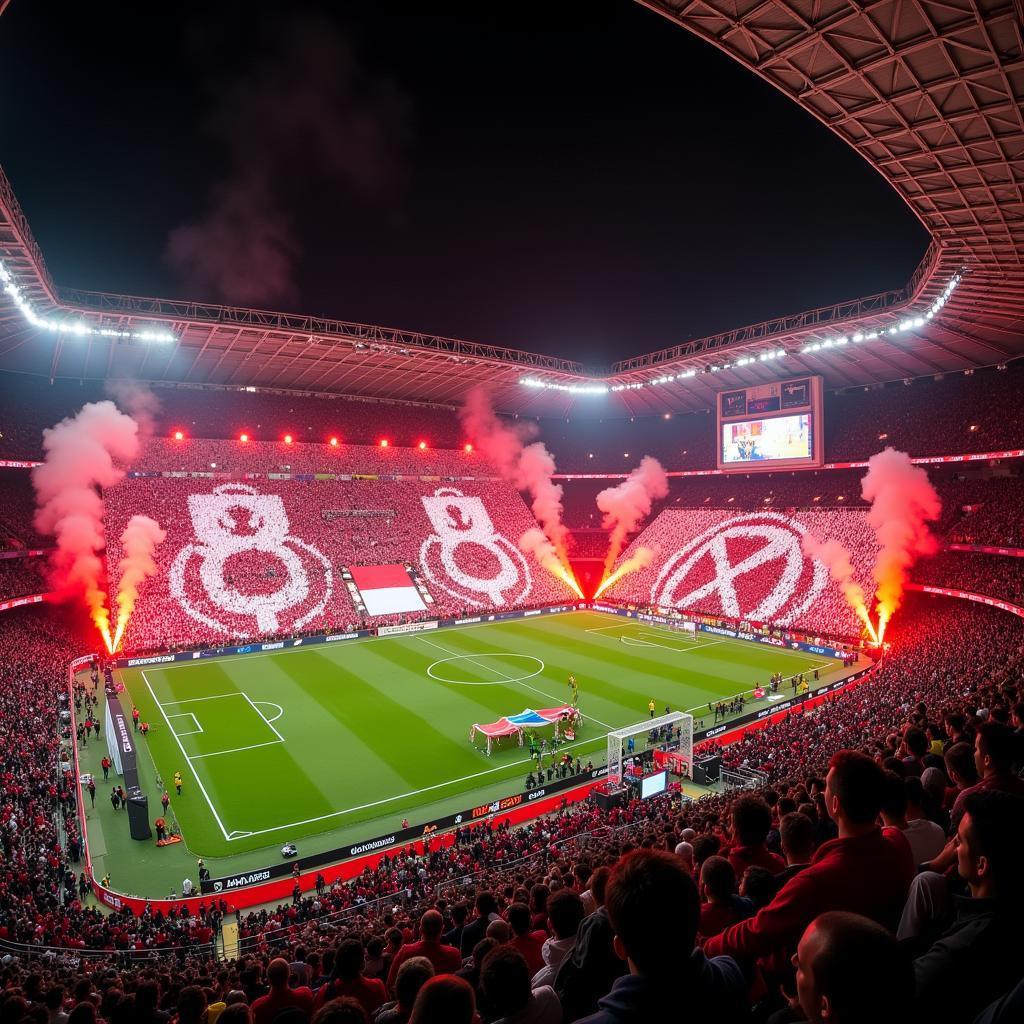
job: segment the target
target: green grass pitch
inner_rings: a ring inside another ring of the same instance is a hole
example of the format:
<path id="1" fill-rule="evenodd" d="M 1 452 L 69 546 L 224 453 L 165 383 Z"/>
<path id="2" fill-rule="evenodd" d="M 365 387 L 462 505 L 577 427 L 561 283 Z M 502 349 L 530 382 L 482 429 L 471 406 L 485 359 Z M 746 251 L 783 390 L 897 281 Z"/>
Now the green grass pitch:
<path id="1" fill-rule="evenodd" d="M 367 836 L 398 827 L 402 817 L 417 818 L 416 808 L 447 798 L 469 807 L 487 786 L 507 782 L 509 792 L 520 788 L 530 767 L 527 751 L 508 740 L 490 758 L 468 739 L 472 724 L 570 701 L 569 674 L 577 676 L 584 724 L 570 750 L 583 759 L 603 764 L 607 732 L 643 721 L 651 697 L 659 709 L 691 710 L 699 720 L 711 702 L 767 682 L 771 674 L 835 668 L 835 662 L 808 654 L 704 635 L 697 639 L 660 627 L 598 613 L 578 612 L 443 630 L 123 671 L 127 691 L 151 727 L 147 743 L 157 770 L 170 788 L 173 807 L 189 850 L 205 857 L 224 857 L 365 823 Z M 185 779 L 180 799 L 169 783 L 179 769 Z"/>

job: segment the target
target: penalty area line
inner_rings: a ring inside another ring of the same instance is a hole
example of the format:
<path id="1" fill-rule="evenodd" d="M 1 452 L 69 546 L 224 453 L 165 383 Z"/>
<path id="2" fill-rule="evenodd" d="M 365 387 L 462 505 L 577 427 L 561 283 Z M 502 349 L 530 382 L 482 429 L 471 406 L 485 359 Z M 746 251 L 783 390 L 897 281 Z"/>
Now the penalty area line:
<path id="1" fill-rule="evenodd" d="M 152 699 L 159 709 L 170 732 L 173 736 L 208 806 L 213 817 L 226 840 L 229 840 L 229 832 L 225 827 L 201 779 L 183 745 L 181 739 L 176 733 L 168 718 L 163 706 L 156 697 L 145 671 L 141 671 L 140 673 Z"/>

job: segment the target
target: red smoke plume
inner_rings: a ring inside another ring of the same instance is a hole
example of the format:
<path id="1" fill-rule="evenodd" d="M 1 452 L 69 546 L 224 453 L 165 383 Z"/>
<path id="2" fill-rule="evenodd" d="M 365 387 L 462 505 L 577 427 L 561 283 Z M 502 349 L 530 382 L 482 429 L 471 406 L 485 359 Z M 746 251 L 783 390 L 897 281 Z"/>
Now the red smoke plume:
<path id="1" fill-rule="evenodd" d="M 528 491 L 532 498 L 532 509 L 563 568 L 568 567 L 567 550 L 568 531 L 562 522 L 562 487 L 551 480 L 556 468 L 554 459 L 540 440 L 527 445 L 534 431 L 528 426 L 510 427 L 496 417 L 484 388 L 474 388 L 468 395 L 460 414 L 463 426 L 478 451 L 494 464 L 503 478 L 509 481 L 518 489 Z M 541 563 L 545 564 L 536 545 L 529 546 Z"/>
<path id="2" fill-rule="evenodd" d="M 872 504 L 867 517 L 875 531 L 880 548 L 873 572 L 877 586 L 875 596 L 879 624 L 878 636 L 881 641 L 887 623 L 901 603 L 908 572 L 918 558 L 935 553 L 939 546 L 927 523 L 938 520 L 941 510 L 941 501 L 924 470 L 912 464 L 909 455 L 888 447 L 869 459 L 867 472 L 861 482 L 862 496 Z"/>
<path id="3" fill-rule="evenodd" d="M 32 470 L 32 480 L 37 496 L 36 529 L 56 538 L 56 551 L 51 560 L 52 586 L 66 596 L 83 595 L 92 618 L 111 649 L 112 643 L 105 590 L 104 569 L 100 553 L 104 548 L 103 503 L 97 488 L 112 486 L 123 478 L 124 470 L 115 465 L 114 460 L 127 465 L 138 453 L 138 426 L 134 420 L 120 412 L 111 401 L 86 404 L 78 413 L 43 431 L 44 464 Z"/>
<path id="4" fill-rule="evenodd" d="M 667 474 L 659 462 L 651 456 L 644 456 L 640 463 L 621 484 L 601 490 L 596 499 L 599 510 L 604 513 L 603 528 L 611 530 L 609 547 L 604 564 L 604 575 L 607 577 L 624 546 L 626 538 L 650 512 L 654 500 L 666 497 L 669 489 Z"/>
<path id="5" fill-rule="evenodd" d="M 805 553 L 823 563 L 829 570 L 832 577 L 838 584 L 850 607 L 854 609 L 876 641 L 877 637 L 868 613 L 863 589 L 853 577 L 854 571 L 849 552 L 842 543 L 834 539 L 822 542 L 807 532 L 802 537 L 802 548 Z"/>
<path id="6" fill-rule="evenodd" d="M 118 648 L 126 625 L 136 603 L 139 587 L 143 580 L 155 574 L 157 568 L 152 556 L 157 546 L 165 540 L 166 534 L 156 521 L 146 515 L 133 515 L 121 536 L 123 554 L 119 564 L 121 572 L 117 595 L 118 611 L 116 627 L 112 644 L 113 651 Z"/>

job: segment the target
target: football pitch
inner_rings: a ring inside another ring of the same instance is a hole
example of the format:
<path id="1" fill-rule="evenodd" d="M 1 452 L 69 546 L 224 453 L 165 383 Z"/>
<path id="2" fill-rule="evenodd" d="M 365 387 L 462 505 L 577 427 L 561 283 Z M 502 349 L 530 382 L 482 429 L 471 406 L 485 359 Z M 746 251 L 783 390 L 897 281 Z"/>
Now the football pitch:
<path id="1" fill-rule="evenodd" d="M 823 678 L 839 677 L 843 669 L 833 659 L 704 634 L 692 635 L 607 614 L 574 612 L 524 619 L 122 671 L 129 697 L 151 725 L 146 746 L 171 795 L 172 807 L 189 851 L 205 857 L 224 857 L 361 824 L 368 836 L 420 817 L 415 809 L 453 798 L 466 808 L 500 782 L 511 792 L 520 790 L 531 765 L 527 749 L 506 738 L 491 756 L 468 738 L 473 724 L 570 702 L 569 674 L 577 676 L 583 724 L 574 741 L 558 749 L 603 765 L 608 731 L 644 721 L 652 698 L 660 715 L 667 706 L 710 721 L 707 704 L 767 683 L 771 674 L 821 670 Z M 177 798 L 171 782 L 177 770 L 183 774 L 182 796 Z"/>

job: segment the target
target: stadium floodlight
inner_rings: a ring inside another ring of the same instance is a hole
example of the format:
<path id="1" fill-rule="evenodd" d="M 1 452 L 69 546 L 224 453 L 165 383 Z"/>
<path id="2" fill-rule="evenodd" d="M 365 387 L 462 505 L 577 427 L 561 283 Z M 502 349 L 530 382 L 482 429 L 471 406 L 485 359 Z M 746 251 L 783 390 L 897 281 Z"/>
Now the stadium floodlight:
<path id="1" fill-rule="evenodd" d="M 525 377 L 520 379 L 519 383 L 524 386 L 537 389 L 554 390 L 573 394 L 586 395 L 597 395 L 606 394 L 612 389 L 608 385 L 595 383 L 585 384 L 574 384 L 570 385 L 538 380 L 534 378 Z M 640 384 L 635 386 L 644 386 Z"/>
<path id="2" fill-rule="evenodd" d="M 116 337 L 150 342 L 169 343 L 178 339 L 172 332 L 151 327 L 138 329 L 115 329 L 107 327 L 94 327 L 81 320 L 53 319 L 41 317 L 35 310 L 1 259 L 0 261 L 0 280 L 3 284 L 3 290 L 9 295 L 23 317 L 32 327 L 59 333 L 70 333 L 78 337 L 92 336 L 99 337 Z"/>

